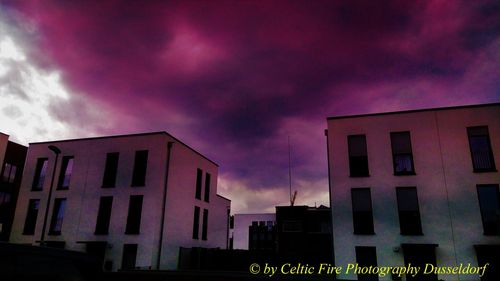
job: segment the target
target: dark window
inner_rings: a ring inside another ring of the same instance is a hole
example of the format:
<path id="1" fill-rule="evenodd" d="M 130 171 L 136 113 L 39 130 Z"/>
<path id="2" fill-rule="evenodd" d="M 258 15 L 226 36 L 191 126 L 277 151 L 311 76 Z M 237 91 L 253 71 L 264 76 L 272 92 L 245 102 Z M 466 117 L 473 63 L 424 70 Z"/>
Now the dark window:
<path id="1" fill-rule="evenodd" d="M 40 200 L 38 199 L 30 199 L 28 207 L 27 215 L 25 221 L 23 232 L 24 235 L 33 235 L 35 230 L 38 213 L 40 205 Z"/>
<path id="2" fill-rule="evenodd" d="M 230 216 L 230 220 L 229 225 L 230 229 L 234 229 L 234 216 Z"/>
<path id="3" fill-rule="evenodd" d="M 302 232 L 303 229 L 301 221 L 283 221 L 282 230 L 284 232 Z"/>
<path id="4" fill-rule="evenodd" d="M 353 219 L 354 234 L 374 234 L 374 229 L 372 207 L 370 188 L 351 188 L 352 201 Z"/>
<path id="5" fill-rule="evenodd" d="M 66 199 L 64 198 L 56 198 L 54 202 L 54 206 L 52 214 L 50 227 L 49 232 L 50 235 L 60 235 L 61 233 L 64 215 L 65 210 L 66 206 Z"/>
<path id="6" fill-rule="evenodd" d="M 134 167 L 133 171 L 132 186 L 143 186 L 145 185 L 147 166 L 148 155 L 148 151 L 146 150 L 142 150 L 140 151 L 136 151 L 135 156 Z"/>
<path id="7" fill-rule="evenodd" d="M 207 240 L 208 224 L 208 211 L 209 210 L 205 209 L 203 211 L 203 216 L 202 233 L 202 240 Z"/>
<path id="8" fill-rule="evenodd" d="M 7 205 L 11 200 L 11 194 L 8 192 L 6 192 L 0 191 L 0 207 L 4 206 L 2 205 Z"/>
<path id="9" fill-rule="evenodd" d="M 112 196 L 105 196 L 100 198 L 100 200 L 97 218 L 96 226 L 95 230 L 95 234 L 108 234 L 109 227 L 111 215 L 113 198 Z"/>
<path id="10" fill-rule="evenodd" d="M 42 190 L 46 175 L 47 170 L 48 160 L 47 158 L 38 158 L 36 167 L 35 172 L 34 180 L 33 181 L 32 190 Z"/>
<path id="11" fill-rule="evenodd" d="M 9 183 L 13 183 L 15 179 L 17 168 L 16 166 L 9 163 L 5 163 L 4 168 L 2 175 L 2 181 L 5 182 Z"/>
<path id="12" fill-rule="evenodd" d="M 136 261 L 138 245 L 136 244 L 124 244 L 123 248 L 122 265 L 122 269 L 134 269 L 136 265 Z"/>
<path id="13" fill-rule="evenodd" d="M 438 277 L 435 271 L 428 272 L 424 273 L 424 269 L 428 264 L 432 265 L 436 268 L 436 259 L 435 248 L 438 246 L 434 244 L 402 244 L 404 259 L 405 266 L 413 266 L 422 269 L 414 275 L 412 274 L 406 274 L 406 281 L 426 281 L 428 280 L 437 281 Z"/>
<path id="14" fill-rule="evenodd" d="M 400 227 L 401 234 L 406 235 L 422 235 L 421 221 L 420 216 L 418 199 L 416 187 L 397 187 L 396 190 L 399 217 Z"/>
<path id="15" fill-rule="evenodd" d="M 353 135 L 348 137 L 348 145 L 349 159 L 350 177 L 360 177 L 369 176 L 368 161 L 367 153 L 366 136 L 364 135 Z"/>
<path id="16" fill-rule="evenodd" d="M 483 225 L 484 235 L 500 235 L 500 202 L 499 185 L 492 184 L 490 185 L 477 185 L 477 189 L 480 208 Z"/>
<path id="17" fill-rule="evenodd" d="M 62 165 L 59 177 L 58 185 L 57 189 L 64 190 L 69 188 L 70 181 L 72 173 L 73 167 L 73 161 L 74 157 L 72 156 L 64 156 L 62 159 Z"/>
<path id="18" fill-rule="evenodd" d="M 194 209 L 193 229 L 193 233 L 192 238 L 195 239 L 199 239 L 199 224 L 200 212 L 200 208 L 197 206 L 195 206 Z"/>
<path id="19" fill-rule="evenodd" d="M 202 184 L 202 176 L 203 174 L 201 169 L 197 169 L 196 184 L 196 191 L 195 198 L 201 200 Z"/>
<path id="20" fill-rule="evenodd" d="M 356 257 L 356 262 L 358 263 L 359 267 L 373 267 L 373 268 L 377 267 L 376 247 L 364 246 L 357 246 L 355 247 Z M 358 280 L 379 280 L 378 275 L 379 274 L 368 274 L 370 273 L 364 274 L 358 273 Z"/>
<path id="21" fill-rule="evenodd" d="M 106 188 L 109 187 L 115 187 L 116 181 L 118 162 L 119 158 L 119 154 L 120 153 L 117 152 L 113 153 L 107 153 L 104 174 L 103 178 L 102 187 Z"/>
<path id="22" fill-rule="evenodd" d="M 474 172 L 483 172 L 494 171 L 496 170 L 489 135 L 487 126 L 481 126 L 479 127 L 468 127 L 467 129 L 471 153 L 472 161 Z"/>
<path id="23" fill-rule="evenodd" d="M 210 185 L 211 175 L 208 173 L 206 173 L 205 182 L 205 188 L 204 201 L 209 202 L 210 194 Z"/>
<path id="24" fill-rule="evenodd" d="M 393 166 L 395 175 L 411 175 L 415 174 L 411 144 L 410 132 L 394 132 L 390 134 L 391 139 L 391 143 L 393 158 Z"/>
<path id="25" fill-rule="evenodd" d="M 139 234 L 140 232 L 141 217 L 142 211 L 143 200 L 143 196 L 141 195 L 131 195 L 130 197 L 128 213 L 125 234 Z"/>

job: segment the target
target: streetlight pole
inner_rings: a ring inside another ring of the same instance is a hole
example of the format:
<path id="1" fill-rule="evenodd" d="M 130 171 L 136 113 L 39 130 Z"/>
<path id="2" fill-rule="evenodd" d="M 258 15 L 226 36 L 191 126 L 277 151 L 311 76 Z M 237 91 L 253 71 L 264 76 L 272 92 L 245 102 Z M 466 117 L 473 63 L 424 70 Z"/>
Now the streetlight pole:
<path id="1" fill-rule="evenodd" d="M 41 236 L 40 243 L 41 246 L 45 246 L 45 240 L 44 242 L 45 236 L 46 228 L 49 209 L 51 201 L 52 193 L 54 182 L 57 165 L 59 155 L 62 151 L 57 147 L 53 145 L 49 145 L 48 148 L 54 153 L 56 157 L 55 158 L 54 166 L 52 174 L 51 183 L 49 189 L 47 204 L 46 205 L 44 217 Z"/>

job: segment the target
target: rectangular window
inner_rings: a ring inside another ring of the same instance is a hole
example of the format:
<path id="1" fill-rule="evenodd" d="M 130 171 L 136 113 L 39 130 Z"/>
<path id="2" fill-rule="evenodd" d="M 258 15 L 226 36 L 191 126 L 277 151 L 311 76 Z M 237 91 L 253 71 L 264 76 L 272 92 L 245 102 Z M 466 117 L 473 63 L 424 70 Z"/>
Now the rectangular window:
<path id="1" fill-rule="evenodd" d="M 205 188 L 204 201 L 209 202 L 210 194 L 210 185 L 211 175 L 208 173 L 206 173 L 205 182 Z"/>
<path id="2" fill-rule="evenodd" d="M 136 265 L 136 261 L 138 246 L 137 244 L 124 244 L 123 248 L 122 265 L 122 269 L 134 269 Z"/>
<path id="3" fill-rule="evenodd" d="M 420 216 L 418 199 L 416 187 L 397 187 L 396 190 L 398 209 L 399 218 L 400 226 L 400 230 L 402 235 L 422 235 L 421 221 Z"/>
<path id="4" fill-rule="evenodd" d="M 2 181 L 8 183 L 12 183 L 14 182 L 17 170 L 17 168 L 16 166 L 9 163 L 5 163 L 4 168 L 2 175 Z"/>
<path id="5" fill-rule="evenodd" d="M 69 188 L 70 181 L 72 173 L 73 167 L 73 161 L 74 157 L 72 156 L 64 156 L 62 159 L 62 163 L 58 184 L 58 190 L 65 190 Z"/>
<path id="6" fill-rule="evenodd" d="M 96 226 L 95 230 L 95 234 L 108 234 L 111 215 L 113 198 L 112 196 L 105 196 L 100 198 L 100 200 L 97 218 Z"/>
<path id="7" fill-rule="evenodd" d="M 349 161 L 350 177 L 362 177 L 369 176 L 368 161 L 366 139 L 366 135 L 352 135 L 348 137 L 348 145 Z"/>
<path id="8" fill-rule="evenodd" d="M 132 186 L 144 186 L 145 184 L 147 167 L 148 155 L 148 150 L 142 150 L 140 151 L 136 151 L 135 156 L 134 167 L 133 171 Z"/>
<path id="9" fill-rule="evenodd" d="M 359 267 L 364 267 L 368 268 L 371 267 L 376 268 L 377 266 L 376 247 L 366 246 L 357 246 L 355 247 L 356 257 L 356 262 L 358 263 Z M 358 279 L 356 280 L 379 280 L 378 275 L 379 274 L 370 274 L 368 273 L 364 274 L 358 273 Z"/>
<path id="10" fill-rule="evenodd" d="M 290 220 L 286 221 L 283 221 L 282 226 L 282 231 L 285 232 L 302 232 L 303 230 L 302 222 L 300 221 L 295 221 Z"/>
<path id="11" fill-rule="evenodd" d="M 32 190 L 37 191 L 42 190 L 44 183 L 46 175 L 48 163 L 48 159 L 46 158 L 38 158 L 35 170 L 35 174 L 32 187 Z"/>
<path id="12" fill-rule="evenodd" d="M 192 238 L 195 239 L 199 239 L 199 224 L 200 212 L 200 208 L 197 206 L 195 206 L 194 211 L 193 228 L 193 233 Z"/>
<path id="13" fill-rule="evenodd" d="M 141 195 L 131 195 L 130 197 L 128 213 L 125 234 L 139 234 L 140 232 L 140 227 L 142 210 L 143 200 L 143 196 Z"/>
<path id="14" fill-rule="evenodd" d="M 414 175 L 415 173 L 412 152 L 410 132 L 392 132 L 390 135 L 391 139 L 391 143 L 393 158 L 393 166 L 395 175 Z"/>
<path id="15" fill-rule="evenodd" d="M 118 151 L 113 153 L 107 153 L 104 173 L 102 185 L 103 188 L 114 187 L 115 187 L 116 181 L 117 171 L 118 165 L 119 155 Z"/>
<path id="16" fill-rule="evenodd" d="M 40 205 L 40 200 L 38 199 L 30 199 L 28 206 L 28 209 L 25 221 L 23 232 L 24 235 L 33 235 L 35 230 L 38 213 Z"/>
<path id="17" fill-rule="evenodd" d="M 56 198 L 54 202 L 54 207 L 52 213 L 51 221 L 49 231 L 49 235 L 60 235 L 61 233 L 64 215 L 65 210 L 66 206 L 66 199 L 64 198 Z"/>
<path id="18" fill-rule="evenodd" d="M 7 205 L 11 200 L 11 194 L 8 192 L 6 192 L 0 191 L 0 209 L 3 205 Z M 1 209 L 0 210 L 0 215 L 3 214 L 1 213 L 2 209 Z M 1 233 L 1 228 L 0 231 Z"/>
<path id="19" fill-rule="evenodd" d="M 197 169 L 196 184 L 196 191 L 195 198 L 201 200 L 202 184 L 202 177 L 203 173 L 201 169 Z"/>
<path id="20" fill-rule="evenodd" d="M 500 235 L 500 198 L 499 185 L 495 184 L 491 184 L 489 185 L 477 185 L 477 189 L 480 209 L 483 225 L 484 235 Z"/>
<path id="21" fill-rule="evenodd" d="M 496 171 L 489 135 L 488 128 L 487 126 L 480 126 L 478 127 L 468 127 L 467 130 L 474 172 L 481 172 Z"/>
<path id="22" fill-rule="evenodd" d="M 373 217 L 371 195 L 370 188 L 352 188 L 351 191 L 352 200 L 353 222 L 354 234 L 374 234 L 374 230 Z"/>
<path id="23" fill-rule="evenodd" d="M 203 211 L 203 216 L 202 233 L 202 240 L 207 240 L 208 226 L 208 211 L 209 210 L 205 209 Z"/>

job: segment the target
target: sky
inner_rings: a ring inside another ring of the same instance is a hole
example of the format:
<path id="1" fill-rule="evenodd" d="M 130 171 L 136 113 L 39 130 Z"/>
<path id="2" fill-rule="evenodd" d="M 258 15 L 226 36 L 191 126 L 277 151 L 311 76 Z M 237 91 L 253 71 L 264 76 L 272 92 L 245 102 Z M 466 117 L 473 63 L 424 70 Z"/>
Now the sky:
<path id="1" fill-rule="evenodd" d="M 10 135 L 11 140 L 24 144 L 37 141 L 157 131 L 167 131 L 219 164 L 218 193 L 231 199 L 233 213 L 274 212 L 274 206 L 289 204 L 289 166 L 291 170 L 292 190 L 298 191 L 296 205 L 328 205 L 328 185 L 325 129 L 326 117 L 345 115 L 500 102 L 500 1 L 456 1 L 442 0 L 420 1 L 221 1 L 0 1 L 0 131 Z"/>

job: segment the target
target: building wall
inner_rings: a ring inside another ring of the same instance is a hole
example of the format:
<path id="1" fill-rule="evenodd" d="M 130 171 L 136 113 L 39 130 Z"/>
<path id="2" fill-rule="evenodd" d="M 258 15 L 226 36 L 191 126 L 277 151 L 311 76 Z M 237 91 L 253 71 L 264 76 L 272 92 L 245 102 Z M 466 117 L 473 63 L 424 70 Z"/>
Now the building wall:
<path id="1" fill-rule="evenodd" d="M 500 162 L 500 104 L 484 107 L 472 107 L 365 116 L 333 119 L 328 119 L 328 140 L 334 237 L 335 263 L 341 267 L 356 261 L 355 246 L 376 246 L 378 265 L 404 266 L 401 244 L 408 243 L 439 244 L 436 249 L 437 265 L 449 266 L 467 262 L 477 266 L 473 244 L 499 244 L 499 236 L 484 236 L 476 188 L 477 184 L 500 184 L 499 172 L 483 173 L 474 173 L 466 128 L 470 126 L 488 126 L 491 143 L 497 168 Z M 423 236 L 400 236 L 397 201 L 395 187 L 399 186 L 416 186 L 418 195 Z M 370 187 L 372 200 L 375 235 L 353 235 L 353 228 L 351 190 L 355 187 Z M 413 158 L 416 175 L 408 176 L 394 176 L 393 168 L 390 132 L 410 131 Z M 349 163 L 347 135 L 366 134 L 370 177 L 357 178 L 349 176 Z M 438 275 L 441 280 L 456 280 L 456 276 Z M 356 279 L 354 274 L 338 276 L 342 279 Z M 390 275 L 379 280 L 390 280 Z"/>
<path id="2" fill-rule="evenodd" d="M 4 163 L 5 152 L 6 152 L 9 136 L 5 134 L 0 132 L 0 163 Z"/>
<path id="3" fill-rule="evenodd" d="M 249 244 L 249 228 L 252 224 L 253 221 L 271 221 L 276 222 L 276 214 L 272 213 L 264 213 L 260 214 L 234 214 L 234 227 L 232 231 L 233 243 L 233 249 L 243 249 L 248 250 Z"/>
<path id="4" fill-rule="evenodd" d="M 74 163 L 69 190 L 58 190 L 54 187 L 52 198 L 67 198 L 67 207 L 65 211 L 61 236 L 46 235 L 46 240 L 55 241 L 65 241 L 67 249 L 85 251 L 87 241 L 104 241 L 109 242 L 104 259 L 113 261 L 113 271 L 122 267 L 123 244 L 138 244 L 136 267 L 145 268 L 157 268 L 163 194 L 166 186 L 167 190 L 161 268 L 176 269 L 179 246 L 196 246 L 200 243 L 192 239 L 192 225 L 196 169 L 200 167 L 212 173 L 211 191 L 215 200 L 217 189 L 217 165 L 192 150 L 166 133 L 152 133 L 139 135 L 31 144 L 29 148 L 26 167 L 21 187 L 20 198 L 15 218 L 11 242 L 33 244 L 40 239 L 43 219 L 54 162 L 54 154 L 48 149 L 48 145 L 55 145 L 62 151 L 56 170 L 56 179 L 58 179 L 62 156 L 69 155 L 74 156 Z M 143 195 L 140 234 L 125 234 L 130 195 Z M 101 196 L 113 196 L 109 235 L 94 235 Z M 135 154 L 136 150 L 148 150 L 148 156 L 145 186 L 131 186 Z M 226 218 L 215 217 L 217 208 L 227 208 L 229 204 L 228 200 L 221 202 L 214 200 L 210 206 L 206 206 L 213 215 L 213 228 L 209 227 L 208 239 L 203 245 L 225 247 L 225 236 L 216 241 L 217 235 L 211 232 L 215 226 L 226 223 Z M 119 152 L 119 158 L 115 188 L 102 188 L 102 184 L 107 152 Z M 37 220 L 35 235 L 23 235 L 22 232 L 28 208 L 29 199 L 41 199 L 40 209 Z M 47 174 L 42 191 L 31 191 L 37 159 L 41 157 L 49 157 Z M 165 182 L 167 169 L 168 142 L 172 142 L 169 176 L 167 186 Z M 49 226 L 52 210 L 49 210 L 47 230 Z"/>

